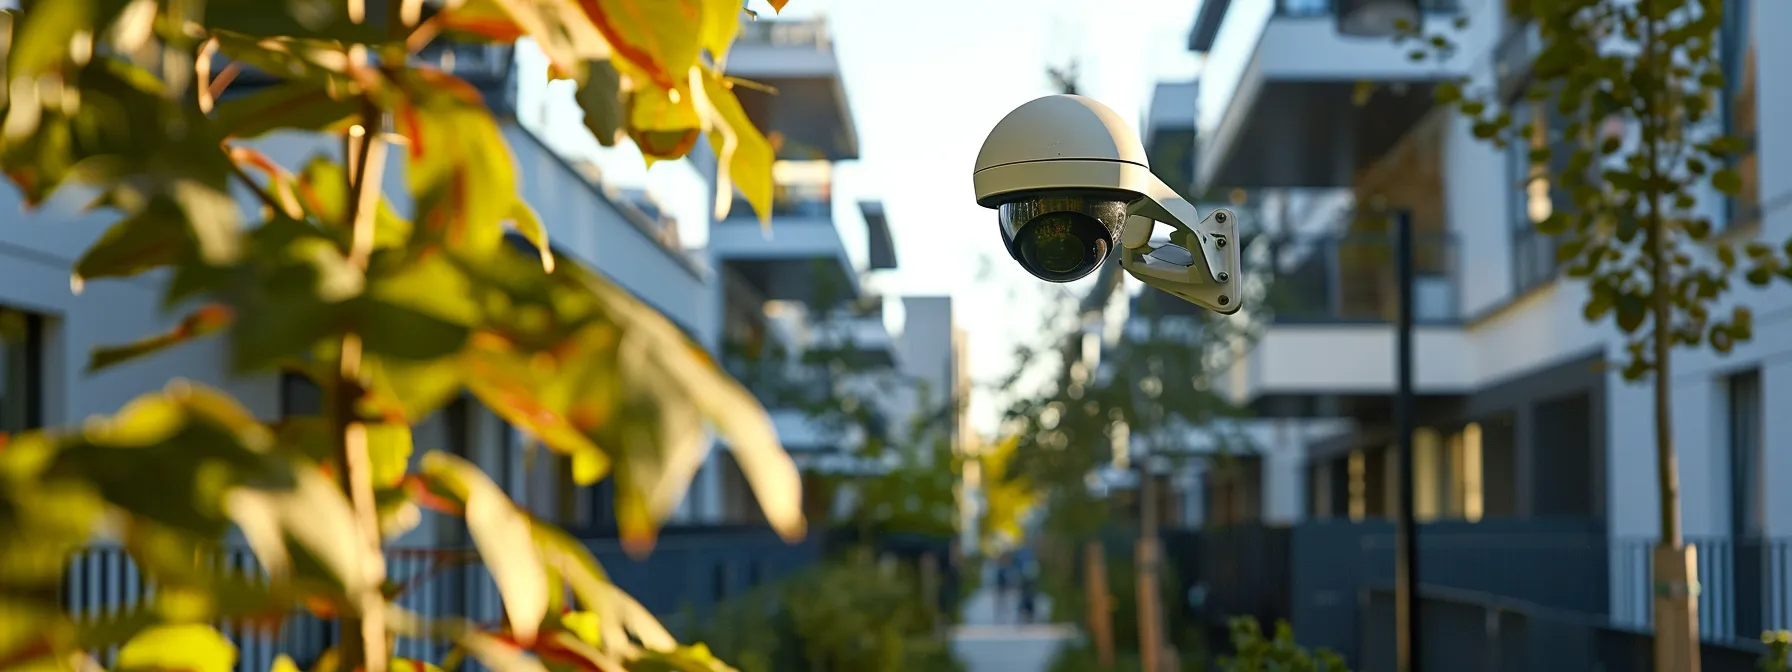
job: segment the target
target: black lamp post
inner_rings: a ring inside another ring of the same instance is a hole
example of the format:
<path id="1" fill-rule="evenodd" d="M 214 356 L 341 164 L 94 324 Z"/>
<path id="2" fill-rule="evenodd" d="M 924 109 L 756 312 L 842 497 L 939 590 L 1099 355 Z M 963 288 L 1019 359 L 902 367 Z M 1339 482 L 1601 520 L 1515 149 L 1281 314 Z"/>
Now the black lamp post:
<path id="1" fill-rule="evenodd" d="M 1391 37 L 1403 27 L 1416 31 L 1422 20 L 1421 0 L 1335 0 L 1337 30 L 1340 34 L 1357 37 Z"/>
<path id="2" fill-rule="evenodd" d="M 1399 462 L 1395 573 L 1396 587 L 1396 664 L 1399 672 L 1417 672 L 1420 668 L 1420 643 L 1421 622 L 1419 617 L 1417 531 L 1414 513 L 1415 467 L 1414 453 L 1415 407 L 1414 380 L 1414 250 L 1411 212 L 1401 208 L 1393 213 L 1397 270 L 1398 313 L 1396 329 L 1396 364 L 1397 380 L 1393 414 Z"/>

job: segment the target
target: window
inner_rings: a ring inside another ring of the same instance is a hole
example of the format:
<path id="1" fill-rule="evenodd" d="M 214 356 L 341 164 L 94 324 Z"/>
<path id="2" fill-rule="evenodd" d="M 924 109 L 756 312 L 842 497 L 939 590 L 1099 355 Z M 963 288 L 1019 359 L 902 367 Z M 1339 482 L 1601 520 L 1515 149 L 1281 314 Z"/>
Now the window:
<path id="1" fill-rule="evenodd" d="M 1758 70 L 1753 11 L 1754 0 L 1728 0 L 1724 11 L 1721 42 L 1723 70 L 1725 79 L 1725 133 L 1742 141 L 1746 150 L 1730 164 L 1741 176 L 1741 192 L 1726 202 L 1726 223 L 1744 225 L 1756 222 L 1760 218 L 1759 165 L 1757 146 L 1759 133 L 1757 95 Z"/>
<path id="2" fill-rule="evenodd" d="M 1765 516 L 1763 446 L 1763 408 L 1759 370 L 1750 370 L 1729 376 L 1726 381 L 1728 446 L 1731 478 L 1730 500 L 1731 533 L 1737 537 L 1759 536 L 1764 530 Z"/>
<path id="3" fill-rule="evenodd" d="M 43 422 L 42 402 L 43 394 L 42 320 L 39 316 L 0 306 L 0 434 L 31 429 L 41 426 Z"/>
<path id="4" fill-rule="evenodd" d="M 1549 176 L 1564 167 L 1574 149 L 1572 143 L 1561 138 L 1551 139 L 1552 130 L 1566 125 L 1549 101 L 1533 101 L 1521 98 L 1510 103 L 1514 127 L 1526 136 L 1507 145 L 1510 201 L 1509 211 L 1512 218 L 1512 245 L 1514 292 L 1521 293 L 1554 279 L 1560 265 L 1556 260 L 1556 239 L 1537 232 L 1536 226 L 1568 203 L 1565 192 L 1555 187 Z M 1531 152 L 1545 148 L 1553 149 L 1549 165 L 1532 165 Z"/>

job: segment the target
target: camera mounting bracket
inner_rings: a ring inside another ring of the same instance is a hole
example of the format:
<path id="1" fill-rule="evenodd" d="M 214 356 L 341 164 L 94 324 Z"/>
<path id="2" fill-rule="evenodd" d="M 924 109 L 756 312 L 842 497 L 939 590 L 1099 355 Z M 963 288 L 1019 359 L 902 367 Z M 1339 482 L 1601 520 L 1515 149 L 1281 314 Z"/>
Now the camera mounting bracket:
<path id="1" fill-rule="evenodd" d="M 1227 315 L 1237 313 L 1243 306 L 1240 294 L 1241 264 L 1236 216 L 1227 209 L 1217 209 L 1202 219 L 1194 206 L 1154 176 L 1145 195 L 1131 204 L 1129 217 L 1122 232 L 1121 263 L 1123 268 L 1141 281 L 1211 311 Z M 1155 223 L 1161 221 L 1171 227 L 1170 244 L 1154 244 L 1151 239 Z"/>

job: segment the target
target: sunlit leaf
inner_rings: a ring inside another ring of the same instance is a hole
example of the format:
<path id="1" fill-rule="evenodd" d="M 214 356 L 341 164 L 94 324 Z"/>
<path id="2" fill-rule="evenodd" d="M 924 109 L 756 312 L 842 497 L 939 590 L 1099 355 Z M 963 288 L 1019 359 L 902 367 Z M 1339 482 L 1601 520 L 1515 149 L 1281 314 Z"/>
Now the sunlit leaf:
<path id="1" fill-rule="evenodd" d="M 764 226 L 770 226 L 773 187 L 771 171 L 775 156 L 772 146 L 752 123 L 732 91 L 732 83 L 726 78 L 707 70 L 703 77 L 705 94 L 711 112 L 709 138 L 718 159 L 717 176 L 717 219 L 726 218 L 731 203 L 733 190 L 737 188 L 753 208 Z"/>
<path id="2" fill-rule="evenodd" d="M 402 482 L 408 470 L 410 457 L 413 451 L 413 440 L 410 425 L 402 423 L 383 423 L 367 426 L 367 450 L 372 469 L 371 479 L 375 488 L 395 488 Z"/>
<path id="3" fill-rule="evenodd" d="M 432 452 L 424 457 L 422 467 L 424 473 L 454 489 L 466 502 L 465 517 L 470 535 L 498 586 L 512 633 L 524 644 L 532 642 L 547 607 L 547 579 L 532 536 L 529 518 L 477 466 L 446 453 Z"/>
<path id="4" fill-rule="evenodd" d="M 585 0 L 580 3 L 587 15 L 608 42 L 623 74 L 663 93 L 684 85 L 689 70 L 697 63 L 702 46 L 704 9 L 700 4 L 706 0 Z"/>
<path id="5" fill-rule="evenodd" d="M 475 34 L 497 42 L 510 43 L 525 35 L 533 38 L 551 62 L 564 71 L 572 72 L 577 64 L 587 60 L 607 58 L 611 54 L 608 43 L 574 0 L 465 0 L 448 5 L 436 18 L 445 31 Z"/>
<path id="6" fill-rule="evenodd" d="M 396 112 L 397 128 L 408 140 L 407 178 L 416 206 L 414 244 L 446 244 L 475 251 L 497 247 L 503 235 L 503 223 L 511 218 L 518 196 L 514 161 L 496 123 L 478 91 L 465 81 L 434 70 L 412 70 L 400 74 L 406 97 Z"/>
<path id="7" fill-rule="evenodd" d="M 205 624 L 163 626 L 151 629 L 134 638 L 119 650 L 116 667 L 122 672 L 232 672 L 237 655 L 236 647 L 220 633 Z"/>
<path id="8" fill-rule="evenodd" d="M 377 585 L 384 578 L 371 571 L 358 533 L 353 510 L 337 484 L 320 470 L 312 468 L 294 470 L 295 487 L 283 490 L 235 489 L 229 495 L 228 506 L 233 519 L 244 532 L 263 564 L 273 572 L 286 571 L 292 564 L 284 540 L 289 539 L 301 545 L 308 555 L 317 559 L 341 582 L 346 593 L 355 594 Z"/>

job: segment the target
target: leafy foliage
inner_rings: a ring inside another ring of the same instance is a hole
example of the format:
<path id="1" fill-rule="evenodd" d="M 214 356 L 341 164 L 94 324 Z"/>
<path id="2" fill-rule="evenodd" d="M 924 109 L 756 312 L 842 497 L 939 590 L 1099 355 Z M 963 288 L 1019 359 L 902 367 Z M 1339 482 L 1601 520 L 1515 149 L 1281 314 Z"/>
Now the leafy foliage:
<path id="1" fill-rule="evenodd" d="M 1218 659 L 1218 668 L 1225 672 L 1265 672 L 1272 670 L 1295 672 L 1348 672 L 1341 655 L 1326 649 L 1310 651 L 1296 644 L 1291 626 L 1285 621 L 1277 621 L 1273 636 L 1266 637 L 1254 617 L 1240 617 L 1229 620 L 1228 627 L 1235 655 Z"/>
<path id="2" fill-rule="evenodd" d="M 722 70 L 741 10 L 734 0 L 375 2 L 376 16 L 359 0 L 169 2 L 55 0 L 0 15 L 7 84 L 1 88 L 0 166 L 32 206 L 76 190 L 118 219 L 73 266 L 74 284 L 166 271 L 164 306 L 192 311 L 172 331 L 92 353 L 90 371 L 145 357 L 217 333 L 236 375 L 300 374 L 324 390 L 324 412 L 268 423 L 222 392 L 180 379 L 84 426 L 0 437 L 0 668 L 64 669 L 89 651 L 120 645 L 120 669 L 230 670 L 237 653 L 207 622 L 274 626 L 300 609 L 343 620 L 343 643 L 325 657 L 345 669 L 386 669 L 391 636 L 442 638 L 494 670 L 729 670 L 701 645 L 681 647 L 643 607 L 614 587 L 584 545 L 518 506 L 474 464 L 448 453 L 419 451 L 408 428 L 467 394 L 541 444 L 572 459 L 579 485 L 613 477 L 625 544 L 644 553 L 707 454 L 706 422 L 727 439 L 773 526 L 790 539 L 805 534 L 797 473 L 757 402 L 669 321 L 602 277 L 552 253 L 542 224 L 516 191 L 517 166 L 476 86 L 418 54 L 434 40 L 511 43 L 530 36 L 564 77 L 578 80 L 589 123 L 632 137 L 650 159 L 677 159 L 707 132 L 732 180 L 764 219 L 770 216 L 770 144 L 746 119 Z M 503 624 L 409 612 L 391 603 L 382 547 L 416 525 L 422 510 L 463 521 L 502 595 Z M 125 612 L 79 625 L 58 603 L 65 557 L 97 536 L 120 538 L 155 593 Z M 289 168 L 253 149 L 253 139 L 276 131 L 336 135 L 342 148 Z M 271 581 L 197 562 L 234 528 L 248 541 Z M 396 208 L 382 196 L 387 150 L 396 144 L 411 208 Z M 536 254 L 502 244 L 508 228 L 533 242 Z M 260 212 L 245 214 L 232 193 L 253 193 Z"/>
<path id="3" fill-rule="evenodd" d="M 1792 671 L 1792 631 L 1781 630 L 1763 633 L 1762 640 L 1768 649 L 1761 662 L 1760 669 L 1764 672 L 1785 672 Z"/>
<path id="4" fill-rule="evenodd" d="M 1514 24 L 1537 32 L 1540 40 L 1521 99 L 1500 101 L 1497 92 L 1464 79 L 1440 84 L 1434 97 L 1470 120 L 1475 137 L 1502 148 L 1515 143 L 1527 147 L 1532 177 L 1517 189 L 1547 189 L 1561 204 L 1536 221 L 1539 232 L 1558 238 L 1555 257 L 1568 276 L 1586 282 L 1591 290 L 1583 312 L 1589 321 L 1611 320 L 1629 338 L 1628 357 L 1620 363 L 1626 380 L 1648 377 L 1672 348 L 1709 346 L 1723 354 L 1753 337 L 1752 311 L 1725 298 L 1738 274 L 1749 286 L 1764 287 L 1778 279 L 1792 281 L 1792 241 L 1778 248 L 1763 241 L 1739 241 L 1721 231 L 1711 216 L 1710 196 L 1737 197 L 1743 185 L 1735 162 L 1748 149 L 1744 141 L 1724 133 L 1726 79 L 1722 65 L 1725 0 L 1620 2 L 1547 0 L 1506 3 Z M 1425 36 L 1409 25 L 1398 39 L 1413 45 L 1413 60 L 1449 58 L 1458 47 L 1444 34 Z M 1548 114 L 1518 114 L 1532 105 Z"/>
<path id="5" fill-rule="evenodd" d="M 793 574 L 765 590 L 728 600 L 698 634 L 746 672 L 770 672 L 787 669 L 864 670 L 896 672 L 910 670 L 962 670 L 964 665 L 953 656 L 948 642 L 935 628 L 936 607 L 927 600 L 912 569 L 900 564 L 879 564 L 869 553 L 853 551 Z"/>

